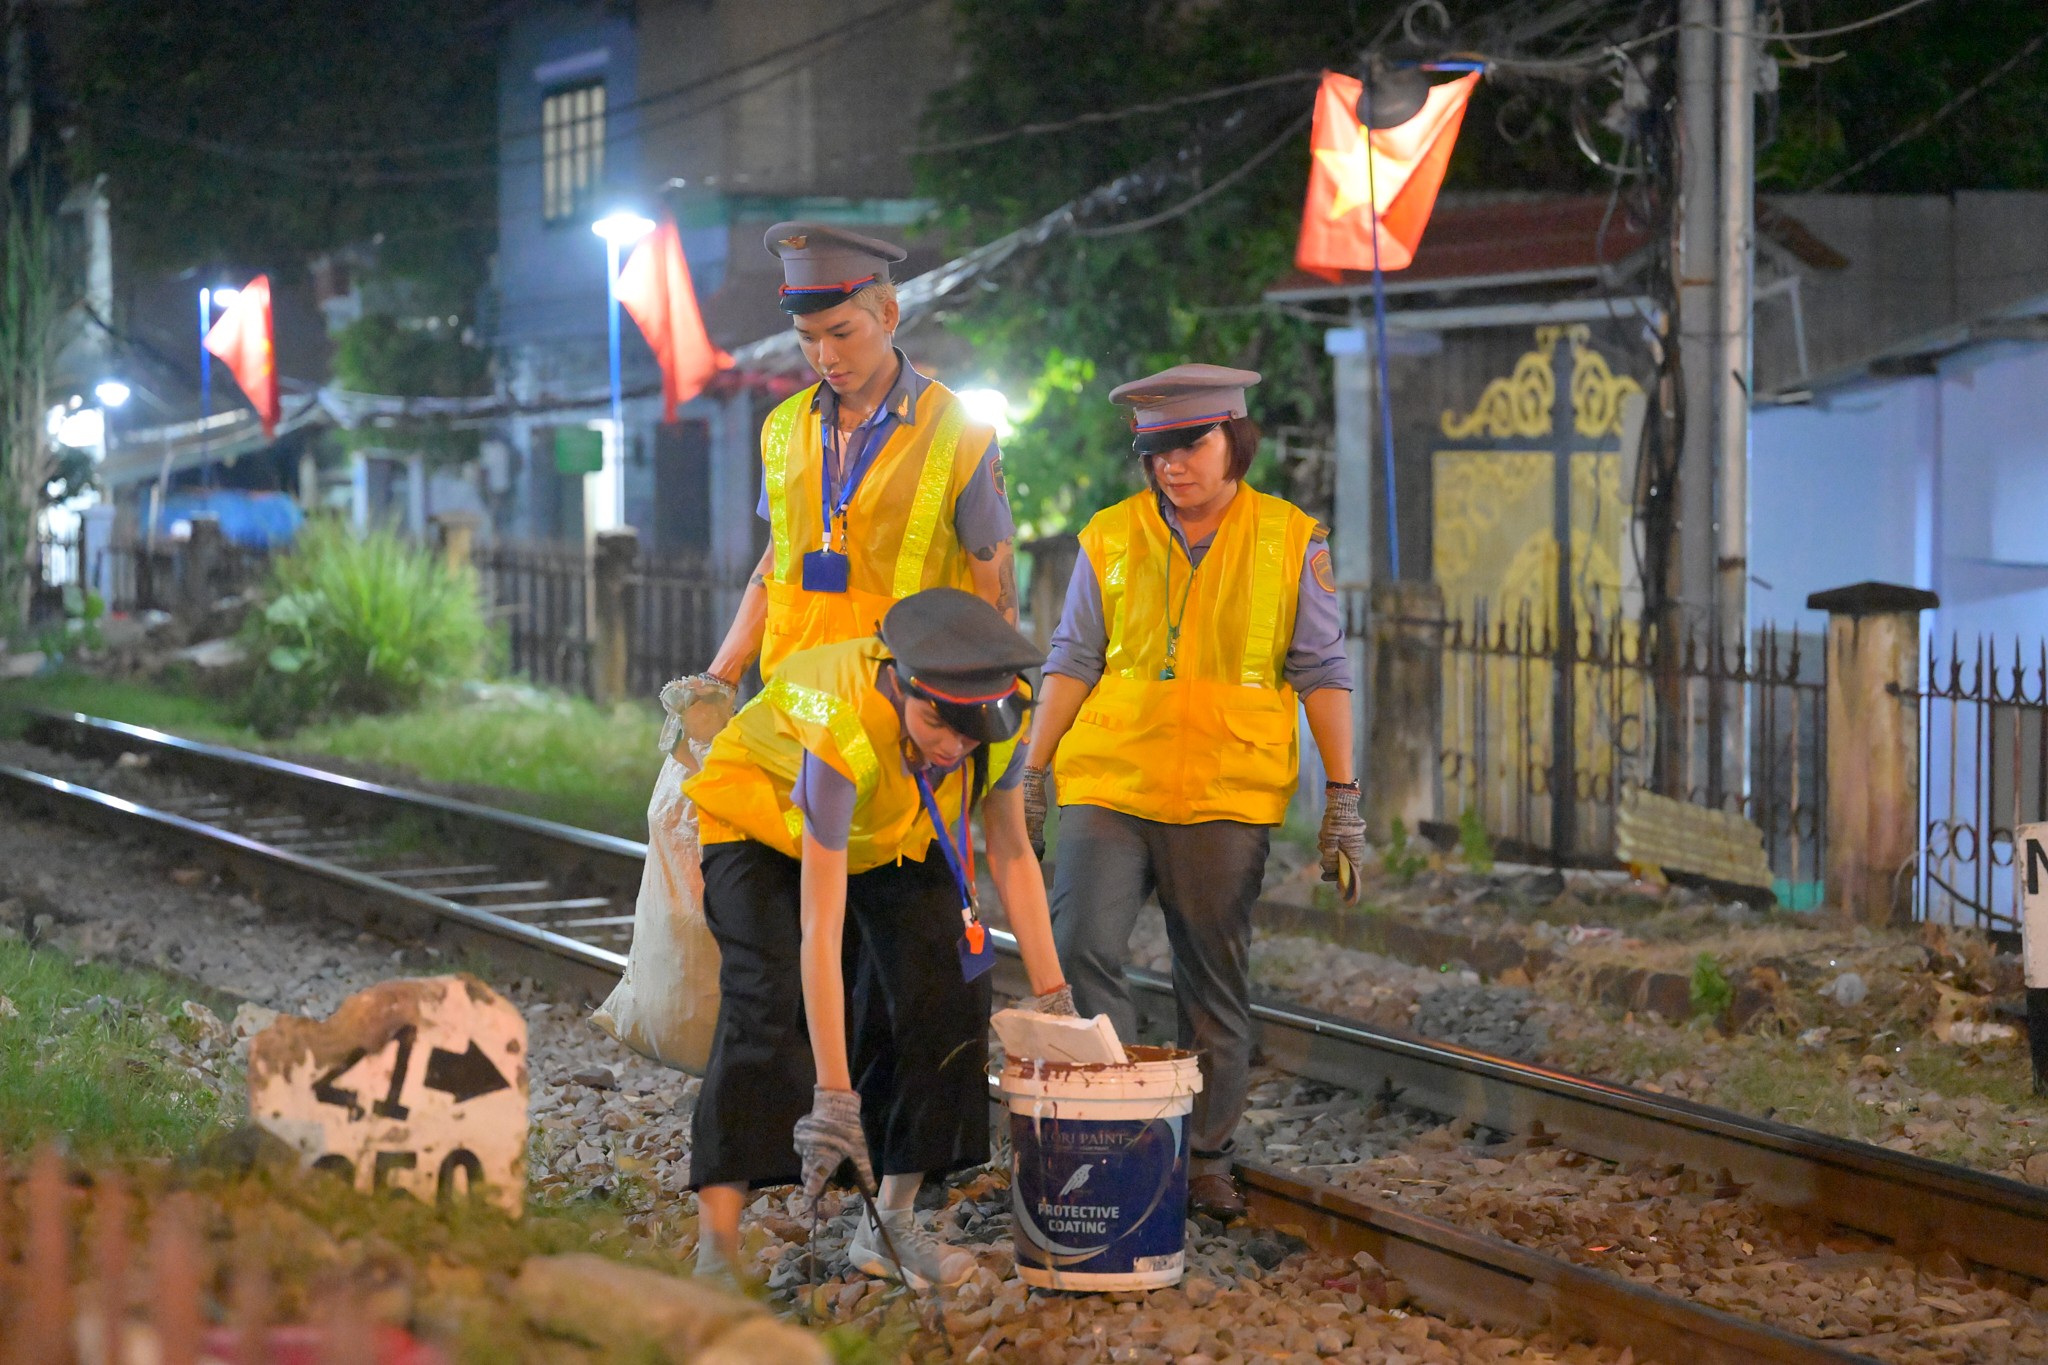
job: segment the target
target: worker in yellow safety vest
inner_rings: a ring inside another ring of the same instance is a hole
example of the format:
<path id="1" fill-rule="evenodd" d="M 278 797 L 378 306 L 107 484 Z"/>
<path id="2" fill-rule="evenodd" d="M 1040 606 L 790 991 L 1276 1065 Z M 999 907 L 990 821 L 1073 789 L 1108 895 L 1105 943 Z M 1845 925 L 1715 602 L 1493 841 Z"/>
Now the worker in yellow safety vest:
<path id="1" fill-rule="evenodd" d="M 879 1220 L 863 1215 L 848 1252 L 860 1271 L 924 1285 L 955 1283 L 975 1270 L 974 1256 L 914 1223 L 912 1202 L 923 1177 L 988 1161 L 987 1043 L 993 949 L 978 920 L 972 813 L 980 814 L 989 868 L 1036 994 L 1029 1008 L 1073 1014 L 1053 944 L 1043 877 L 1030 847 L 1021 800 L 1021 730 L 1030 701 L 1021 674 L 1044 658 L 992 605 L 960 589 L 939 586 L 909 596 L 885 614 L 878 634 L 796 651 L 714 741 L 701 771 L 684 785 L 700 819 L 705 918 L 721 950 L 719 1019 L 692 1122 L 691 1175 L 700 1200 L 699 1273 L 731 1277 L 747 1189 L 800 1181 L 814 1200 L 845 1161 L 866 1189 L 879 1172 Z"/>
<path id="2" fill-rule="evenodd" d="M 830 225 L 785 221 L 768 230 L 764 244 L 782 264 L 781 307 L 791 315 L 803 356 L 821 380 L 775 406 L 762 426 L 763 481 L 758 515 L 769 524 L 770 538 L 722 644 L 707 672 L 686 681 L 687 701 L 704 692 L 721 692 L 728 700 L 756 656 L 765 680 L 797 649 L 871 635 L 891 604 L 929 586 L 953 586 L 972 591 L 997 607 L 1014 625 L 1018 612 L 1014 534 L 998 445 L 991 427 L 970 420 L 959 395 L 915 369 L 893 341 L 900 314 L 890 267 L 906 258 L 903 248 Z"/>
<path id="3" fill-rule="evenodd" d="M 1024 779 L 1028 830 L 1042 852 L 1050 767 L 1061 809 L 1052 906 L 1056 940 L 1082 1014 L 1108 1013 L 1122 1038 L 1135 1037 L 1135 1018 L 1122 974 L 1136 917 L 1150 894 L 1159 897 L 1172 950 L 1180 1045 L 1199 1049 L 1204 1082 L 1190 1121 L 1190 1205 L 1220 1218 L 1241 1215 L 1245 1205 L 1229 1174 L 1233 1133 L 1246 1105 L 1252 1040 L 1248 968 L 1251 916 L 1264 874 L 1271 827 L 1281 824 L 1297 781 L 1297 697 L 1329 778 L 1319 844 L 1325 879 L 1363 860 L 1365 843 L 1354 773 L 1351 677 L 1325 531 L 1305 512 L 1242 483 L 1260 442 L 1243 392 L 1260 378 L 1254 372 L 1191 363 L 1121 386 L 1109 397 L 1134 409 L 1135 446 L 1149 487 L 1095 516 L 1087 525 L 1047 664 Z"/>

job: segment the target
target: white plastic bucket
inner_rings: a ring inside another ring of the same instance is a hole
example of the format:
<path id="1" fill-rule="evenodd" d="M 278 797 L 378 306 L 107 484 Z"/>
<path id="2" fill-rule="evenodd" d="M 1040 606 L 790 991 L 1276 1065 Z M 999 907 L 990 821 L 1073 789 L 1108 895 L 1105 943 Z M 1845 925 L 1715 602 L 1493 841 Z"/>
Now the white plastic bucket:
<path id="1" fill-rule="evenodd" d="M 1143 1289 L 1174 1285 L 1184 1274 L 1188 1155 L 1187 1117 L 1202 1082 L 1195 1055 L 1161 1048 L 1133 1047 L 1127 1065 L 1076 1065 L 1017 1058 L 1007 1063 L 999 1082 L 1010 1117 L 1013 1235 L 1016 1266 L 1024 1282 L 1042 1288 L 1095 1291 Z"/>

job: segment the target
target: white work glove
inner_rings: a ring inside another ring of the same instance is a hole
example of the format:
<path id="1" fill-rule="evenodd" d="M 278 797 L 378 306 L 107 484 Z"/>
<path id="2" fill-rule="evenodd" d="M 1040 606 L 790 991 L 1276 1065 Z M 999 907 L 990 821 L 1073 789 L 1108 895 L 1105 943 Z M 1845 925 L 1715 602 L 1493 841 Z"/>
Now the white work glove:
<path id="1" fill-rule="evenodd" d="M 861 1098 L 857 1091 L 838 1091 L 815 1086 L 813 1110 L 794 1125 L 794 1144 L 802 1163 L 802 1186 L 807 1198 L 814 1200 L 821 1196 L 827 1183 L 845 1161 L 853 1164 L 857 1181 L 864 1192 L 873 1192 L 875 1182 L 861 1120 Z"/>
<path id="2" fill-rule="evenodd" d="M 1055 989 L 1033 997 L 1022 1005 L 1026 1011 L 1056 1016 L 1079 1017 L 1070 984 L 1063 983 Z"/>
<path id="3" fill-rule="evenodd" d="M 700 743 L 707 742 L 731 719 L 737 695 L 736 688 L 725 680 L 707 672 L 671 681 L 662 688 L 659 696 L 665 715 L 658 746 L 660 752 L 672 755 L 684 736 L 686 713 L 701 707 L 697 715 L 689 717 L 687 727 L 691 732 L 690 738 Z"/>
<path id="4" fill-rule="evenodd" d="M 1318 838 L 1322 880 L 1339 882 L 1339 855 L 1348 860 L 1353 876 L 1364 866 L 1366 851 L 1366 825 L 1359 811 L 1360 792 L 1356 783 L 1341 784 L 1332 782 L 1325 786 L 1325 810 Z"/>

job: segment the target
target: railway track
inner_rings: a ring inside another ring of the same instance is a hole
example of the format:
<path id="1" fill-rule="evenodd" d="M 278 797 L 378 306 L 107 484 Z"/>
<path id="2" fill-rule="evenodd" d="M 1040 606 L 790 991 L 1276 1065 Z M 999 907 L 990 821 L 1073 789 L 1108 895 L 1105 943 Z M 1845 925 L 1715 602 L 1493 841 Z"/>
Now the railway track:
<path id="1" fill-rule="evenodd" d="M 587 999 L 602 998 L 622 970 L 644 849 L 639 844 L 455 800 L 410 792 L 89 716 L 35 715 L 28 736 L 62 756 L 32 769 L 0 765 L 0 798 L 18 807 L 168 841 L 274 899 L 337 916 L 368 931 L 484 955 L 500 969 Z M 1603 1161 L 1681 1163 L 1748 1187 L 1749 1198 L 1884 1239 L 1907 1252 L 1941 1246 L 1981 1266 L 2048 1281 L 2048 1194 L 2004 1179 L 1382 1030 L 1307 1010 L 1262 1004 L 1256 1010 L 1264 1055 L 1277 1068 L 1504 1135 L 1543 1137 Z M 1507 1328 L 1562 1327 L 1669 1361 L 1844 1361 L 1863 1357 L 1462 1228 L 1262 1166 L 1241 1169 L 1259 1221 L 1302 1228 L 1317 1249 L 1369 1252 L 1408 1284 L 1422 1306 Z M 1172 996 L 1163 976 L 1132 972 L 1145 1029 L 1172 1028 Z M 107 790 L 114 762 L 147 766 L 148 801 Z M 997 988 L 1021 992 L 1021 970 L 1011 953 Z"/>

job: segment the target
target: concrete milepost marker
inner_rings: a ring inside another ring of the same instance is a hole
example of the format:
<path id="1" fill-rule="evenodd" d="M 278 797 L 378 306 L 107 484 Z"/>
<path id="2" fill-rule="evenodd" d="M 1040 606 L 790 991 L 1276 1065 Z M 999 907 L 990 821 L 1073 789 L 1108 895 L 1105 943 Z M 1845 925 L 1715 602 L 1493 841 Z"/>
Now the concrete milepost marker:
<path id="1" fill-rule="evenodd" d="M 2017 825 L 2015 851 L 2021 880 L 2024 981 L 2026 987 L 2027 1017 L 2035 1094 L 2048 1096 L 2048 823 Z"/>
<path id="2" fill-rule="evenodd" d="M 467 974 L 386 981 L 350 997 L 325 1021 L 285 1015 L 252 1039 L 247 1077 L 252 1120 L 296 1148 L 309 1166 L 345 1176 L 360 1190 L 402 1189 L 428 1200 L 463 1197 L 475 1188 L 516 1216 L 524 1206 L 529 1087 L 526 1022 L 516 1007 L 481 981 Z"/>

